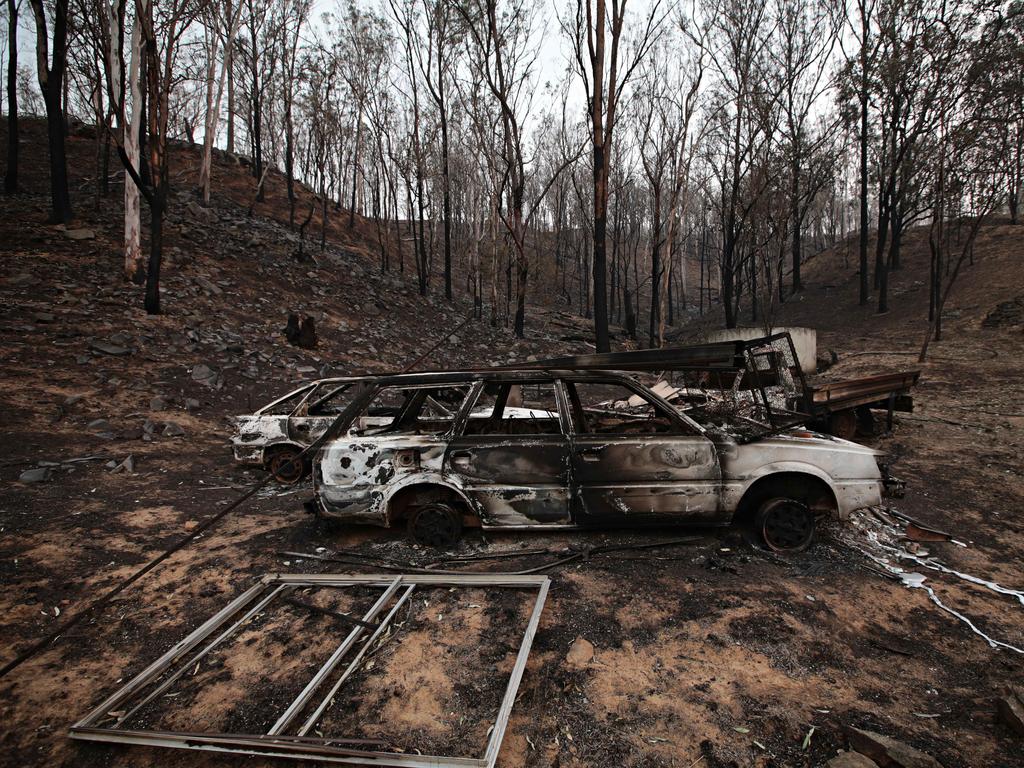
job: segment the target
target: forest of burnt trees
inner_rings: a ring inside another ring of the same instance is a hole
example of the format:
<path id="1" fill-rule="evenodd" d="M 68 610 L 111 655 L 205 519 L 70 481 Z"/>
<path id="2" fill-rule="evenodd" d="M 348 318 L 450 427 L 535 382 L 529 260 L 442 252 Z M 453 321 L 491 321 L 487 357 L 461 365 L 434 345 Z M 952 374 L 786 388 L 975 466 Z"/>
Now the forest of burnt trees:
<path id="1" fill-rule="evenodd" d="M 900 268 L 901 243 L 909 227 L 925 227 L 931 252 L 929 319 L 938 324 L 943 303 L 985 217 L 999 215 L 1017 223 L 1024 166 L 1024 2 L 928 0 L 634 0 L 364 0 L 7 0 L 5 109 L 9 122 L 7 193 L 19 192 L 17 114 L 46 115 L 53 222 L 68 222 L 90 200 L 69 195 L 64 145 L 69 116 L 97 126 L 97 197 L 114 194 L 110 178 L 124 168 L 124 278 L 145 285 L 146 311 L 160 312 L 161 225 L 171 199 L 171 142 L 183 140 L 202 145 L 197 198 L 207 203 L 218 194 L 210 173 L 214 148 L 247 158 L 259 199 L 270 168 L 285 175 L 293 228 L 313 212 L 297 209 L 295 184 L 301 180 L 318 196 L 321 217 L 364 221 L 377 240 L 380 270 L 414 274 L 420 293 L 470 298 L 477 316 L 524 333 L 528 299 L 540 283 L 565 306 L 593 320 L 597 350 L 609 349 L 609 321 L 644 343 L 658 346 L 684 317 L 715 313 L 731 328 L 740 322 L 767 323 L 780 303 L 801 289 L 801 264 L 810 256 L 848 237 L 859 260 L 861 303 L 888 309 L 888 272 Z"/>

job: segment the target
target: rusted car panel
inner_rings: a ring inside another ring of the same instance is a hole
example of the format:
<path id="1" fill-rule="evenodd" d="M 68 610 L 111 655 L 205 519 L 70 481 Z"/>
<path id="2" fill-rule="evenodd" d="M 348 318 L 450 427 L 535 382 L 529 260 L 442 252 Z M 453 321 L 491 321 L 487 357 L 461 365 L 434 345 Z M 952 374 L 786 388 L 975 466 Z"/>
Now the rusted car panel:
<path id="1" fill-rule="evenodd" d="M 582 527 L 598 525 L 728 524 L 752 497 L 784 480 L 815 487 L 813 495 L 794 492 L 816 515 L 829 509 L 843 516 L 855 509 L 879 504 L 887 483 L 877 462 L 880 453 L 845 440 L 800 430 L 738 442 L 727 432 L 705 427 L 626 375 L 607 372 L 503 371 L 395 375 L 364 379 L 365 395 L 348 410 L 348 423 L 336 424 L 315 462 L 316 507 L 321 515 L 345 521 L 389 526 L 404 522 L 422 506 L 430 506 L 435 515 L 457 514 L 467 523 L 497 527 Z M 594 401 L 608 388 L 618 393 L 604 401 Z"/>

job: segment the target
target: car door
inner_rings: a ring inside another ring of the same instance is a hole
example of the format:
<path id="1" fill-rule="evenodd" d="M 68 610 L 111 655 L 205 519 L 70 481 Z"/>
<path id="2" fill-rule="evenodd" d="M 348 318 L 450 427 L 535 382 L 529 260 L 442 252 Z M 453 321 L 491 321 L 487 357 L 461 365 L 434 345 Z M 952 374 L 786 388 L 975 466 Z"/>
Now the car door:
<path id="1" fill-rule="evenodd" d="M 571 419 L 571 464 L 575 488 L 574 515 L 579 524 L 705 524 L 723 522 L 720 504 L 721 473 L 715 446 L 707 436 L 643 387 L 622 381 L 586 379 L 564 381 Z"/>
<path id="2" fill-rule="evenodd" d="M 293 441 L 306 445 L 310 444 L 322 435 L 349 403 L 351 399 L 352 385 L 350 381 L 328 380 L 319 383 L 310 391 L 288 419 L 288 434 Z"/>
<path id="3" fill-rule="evenodd" d="M 564 415 L 559 409 L 554 381 L 550 379 L 541 381 L 510 378 L 480 383 L 466 410 L 462 425 L 448 447 L 444 469 L 481 505 L 484 524 L 515 526 L 570 524 L 569 446 Z"/>

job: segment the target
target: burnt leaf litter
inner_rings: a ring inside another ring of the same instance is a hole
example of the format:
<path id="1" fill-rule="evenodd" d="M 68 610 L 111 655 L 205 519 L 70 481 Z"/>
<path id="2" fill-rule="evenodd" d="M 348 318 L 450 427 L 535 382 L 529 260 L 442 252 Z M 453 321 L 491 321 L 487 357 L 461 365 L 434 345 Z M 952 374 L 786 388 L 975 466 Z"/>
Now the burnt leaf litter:
<path id="1" fill-rule="evenodd" d="M 0 763 L 7 765 L 122 766 L 214 766 L 242 759 L 69 741 L 68 726 L 266 573 L 375 572 L 381 562 L 482 572 L 537 568 L 575 552 L 584 556 L 548 570 L 552 584 L 509 724 L 499 766 L 820 766 L 852 746 L 851 728 L 888 737 L 949 767 L 1024 765 L 1013 720 L 1024 669 L 1017 653 L 997 648 L 870 559 L 874 538 L 831 524 L 807 553 L 780 556 L 752 547 L 736 531 L 697 530 L 698 542 L 587 557 L 588 547 L 675 538 L 679 531 L 519 534 L 470 532 L 453 554 L 532 552 L 502 559 L 439 564 L 438 553 L 408 542 L 402 532 L 328 527 L 302 510 L 309 481 L 260 495 L 0 683 Z M 262 476 L 230 462 L 226 416 L 251 411 L 300 380 L 346 371 L 398 369 L 460 323 L 469 308 L 417 296 L 409 280 L 375 274 L 372 251 L 356 235 L 340 235 L 321 265 L 293 261 L 294 234 L 263 215 L 249 219 L 230 196 L 197 213 L 183 196 L 169 219 L 164 316 L 146 318 L 136 289 L 116 280 L 118 220 L 83 209 L 80 225 L 94 236 L 72 239 L 44 224 L 47 196 L 34 192 L 0 202 L 0 219 L 23 223 L 8 234 L 0 274 L 0 346 L 3 350 L 0 533 L 4 661 L 177 540 Z M 915 391 L 915 413 L 897 415 L 895 429 L 865 440 L 892 455 L 894 471 L 910 483 L 897 509 L 962 541 L 927 543 L 927 553 L 952 571 L 1020 589 L 1024 477 L 1019 464 L 1024 346 L 1015 296 L 990 296 L 966 282 L 960 304 Z M 469 754 L 484 743 L 525 622 L 528 600 L 501 591 L 469 596 L 438 589 L 396 617 L 395 635 L 374 650 L 332 715 L 347 735 L 445 754 Z M 180 711 L 201 701 L 204 723 L 243 733 L 263 732 L 297 692 L 307 665 L 349 629 L 292 606 L 254 621 L 253 631 L 197 672 L 196 685 L 163 702 Z M 862 318 L 862 335 L 850 335 L 827 310 L 832 295 L 809 293 L 787 318 L 819 327 L 819 346 L 838 351 L 837 376 L 906 367 L 903 317 Z M 538 310 L 527 343 L 475 321 L 436 353 L 432 368 L 575 353 L 587 323 L 553 310 Z M 910 561 L 892 559 L 902 569 L 922 572 L 938 597 L 992 638 L 1024 648 L 1023 607 L 1012 597 Z M 316 319 L 317 348 L 289 346 L 282 335 L 290 312 Z M 570 665 L 565 658 L 580 637 L 594 649 L 588 662 Z M 201 698 L 208 684 L 237 693 L 219 702 Z M 88 158 L 92 141 L 72 135 L 69 150 Z M 364 612 L 368 594 L 336 608 Z M 1003 247 L 998 230 L 977 246 Z M 245 765 L 293 764 L 253 757 Z M 240 692 L 231 683 L 242 679 L 259 684 Z M 138 724 L 160 722 L 148 710 Z M 350 558 L 344 565 L 312 556 Z"/>

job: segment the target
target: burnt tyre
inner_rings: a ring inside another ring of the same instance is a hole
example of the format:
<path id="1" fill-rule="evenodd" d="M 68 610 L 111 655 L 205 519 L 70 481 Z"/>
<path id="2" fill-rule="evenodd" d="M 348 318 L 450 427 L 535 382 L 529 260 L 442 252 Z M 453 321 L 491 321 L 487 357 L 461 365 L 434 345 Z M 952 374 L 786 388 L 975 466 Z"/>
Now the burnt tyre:
<path id="1" fill-rule="evenodd" d="M 816 534 L 817 518 L 815 512 L 804 503 L 796 499 L 785 497 L 767 499 L 758 509 L 754 522 L 756 532 L 764 546 L 773 551 L 780 552 L 798 552 L 806 550 L 813 542 Z"/>
<path id="2" fill-rule="evenodd" d="M 415 508 L 410 512 L 408 520 L 408 530 L 411 537 L 420 544 L 436 547 L 447 547 L 458 541 L 462 532 L 462 515 L 450 505 L 442 502 L 430 502 Z"/>
<path id="3" fill-rule="evenodd" d="M 307 474 L 307 465 L 304 459 L 300 457 L 302 452 L 298 449 L 289 447 L 280 449 L 274 452 L 267 464 L 267 469 L 279 483 L 290 485 L 298 482 Z"/>

